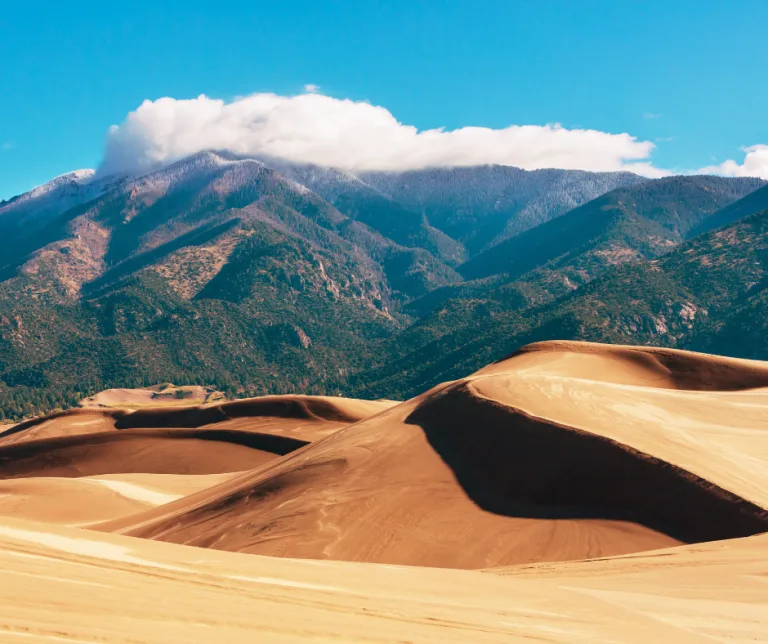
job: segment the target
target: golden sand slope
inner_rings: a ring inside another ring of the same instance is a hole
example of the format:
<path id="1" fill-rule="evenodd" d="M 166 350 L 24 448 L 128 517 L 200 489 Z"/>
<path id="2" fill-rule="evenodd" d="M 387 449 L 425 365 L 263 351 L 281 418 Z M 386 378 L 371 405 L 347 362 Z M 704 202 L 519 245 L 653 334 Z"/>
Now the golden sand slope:
<path id="1" fill-rule="evenodd" d="M 280 559 L 198 549 L 17 520 L 1 520 L 0 525 L 0 642 L 76 642 L 186 644 L 193 642 L 266 643 L 302 642 L 445 643 L 536 642 L 590 643 L 599 642 L 750 643 L 768 640 L 768 540 L 764 536 L 592 562 L 544 565 L 499 571 L 504 575 L 483 572 Z"/>
<path id="2" fill-rule="evenodd" d="M 215 485 L 244 470 L 250 470 L 305 445 L 307 440 L 326 436 L 355 421 L 394 404 L 321 397 L 275 396 L 210 406 L 164 409 L 122 410 L 76 410 L 29 422 L 0 440 L 0 516 L 22 517 L 59 524 L 86 525 L 127 516 L 183 497 Z"/>
<path id="3" fill-rule="evenodd" d="M 501 400 L 525 413 L 606 437 L 670 463 L 677 465 L 763 507 L 768 509 L 768 363 L 733 359 L 681 351 L 568 342 L 549 342 L 530 345 L 508 359 L 485 368 L 469 379 L 469 387 L 475 395 L 484 399 Z"/>
<path id="4" fill-rule="evenodd" d="M 449 383 L 218 486 L 134 516 L 102 524 L 99 529 L 155 539 L 235 551 L 282 556 L 467 568 L 608 556 L 690 542 L 746 536 L 768 530 L 768 454 L 767 447 L 768 392 L 754 389 L 768 385 L 768 366 L 762 363 L 724 359 L 683 352 L 561 343 L 537 344 L 464 380 Z"/>
<path id="5" fill-rule="evenodd" d="M 50 523 L 81 526 L 126 516 L 173 501 L 198 491 L 215 485 L 236 475 L 232 473 L 202 475 L 144 474 L 116 474 L 77 478 L 43 477 L 0 480 L 0 516 L 30 519 Z"/>

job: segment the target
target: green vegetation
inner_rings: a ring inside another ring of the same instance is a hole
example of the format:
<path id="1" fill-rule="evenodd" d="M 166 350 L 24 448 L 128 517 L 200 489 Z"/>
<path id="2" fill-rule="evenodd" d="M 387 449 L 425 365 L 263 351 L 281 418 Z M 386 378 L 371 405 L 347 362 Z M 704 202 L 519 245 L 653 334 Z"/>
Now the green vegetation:
<path id="1" fill-rule="evenodd" d="M 396 338 L 403 357 L 359 377 L 357 394 L 371 396 L 411 395 L 443 381 L 469 373 L 529 342 L 554 339 L 564 339 L 683 348 L 747 358 L 768 359 L 768 209 L 694 239 L 655 260 L 639 259 L 608 269 L 596 279 L 562 297 L 556 297 L 542 306 L 521 304 L 513 311 L 500 294 L 520 286 L 514 283 L 491 292 L 488 299 L 452 299 Z"/>
<path id="2" fill-rule="evenodd" d="M 327 199 L 286 179 L 258 161 L 237 162 L 205 153 L 143 178 L 119 184 L 105 194 L 34 226 L 7 232 L 0 274 L 0 420 L 15 420 L 69 406 L 106 388 L 151 386 L 159 382 L 211 386 L 232 398 L 282 392 L 400 398 L 411 396 L 441 381 L 459 377 L 532 341 L 559 338 L 686 347 L 750 357 L 768 357 L 765 308 L 766 212 L 685 242 L 690 233 L 713 218 L 743 214 L 760 201 L 753 196 L 731 203 L 762 185 L 758 180 L 679 176 L 656 181 L 559 171 L 535 173 L 495 168 L 445 170 L 370 179 L 378 188 L 342 177 L 339 185 L 326 183 Z M 563 215 L 557 208 L 608 181 L 623 186 Z M 529 191 L 514 195 L 503 185 L 482 183 L 512 178 Z M 546 184 L 547 199 L 535 190 Z"/>

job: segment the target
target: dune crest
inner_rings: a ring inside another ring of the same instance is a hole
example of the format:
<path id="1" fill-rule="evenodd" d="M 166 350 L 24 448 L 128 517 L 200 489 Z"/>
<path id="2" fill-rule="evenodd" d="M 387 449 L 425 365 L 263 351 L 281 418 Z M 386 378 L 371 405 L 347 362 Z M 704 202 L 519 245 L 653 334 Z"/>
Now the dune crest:
<path id="1" fill-rule="evenodd" d="M 509 373 L 526 373 L 557 376 L 622 384 L 670 389 L 702 391 L 736 391 L 768 387 L 768 367 L 765 362 L 712 355 L 674 349 L 568 341 L 545 341 L 526 345 L 509 356 L 489 365 L 469 377 L 477 377 Z"/>

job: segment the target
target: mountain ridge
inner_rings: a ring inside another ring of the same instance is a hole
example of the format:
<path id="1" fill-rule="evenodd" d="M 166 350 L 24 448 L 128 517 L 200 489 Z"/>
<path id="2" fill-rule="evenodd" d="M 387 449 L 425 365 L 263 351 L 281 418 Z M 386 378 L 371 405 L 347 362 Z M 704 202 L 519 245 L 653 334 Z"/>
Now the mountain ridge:
<path id="1" fill-rule="evenodd" d="M 0 225 L 7 234 L 0 239 L 0 400 L 11 419 L 74 402 L 109 387 L 141 387 L 169 381 L 184 385 L 215 385 L 231 396 L 299 392 L 324 394 L 359 390 L 360 379 L 380 380 L 375 374 L 389 355 L 403 360 L 421 344 L 432 352 L 443 352 L 440 338 L 457 337 L 502 316 L 511 319 L 563 297 L 619 263 L 658 256 L 678 244 L 688 228 L 759 181 L 689 177 L 651 181 L 633 175 L 571 171 L 527 171 L 497 166 L 355 176 L 331 169 L 205 151 L 135 178 L 79 175 L 44 189 L 26 200 L 42 207 L 16 218 L 7 203 L 0 208 Z M 476 279 L 466 268 L 499 248 L 514 247 L 520 270 Z M 644 194 L 658 209 L 653 218 L 616 205 L 615 195 Z M 563 208 L 617 182 L 611 209 L 595 210 L 590 201 L 564 213 Z M 528 229 L 527 211 L 541 214 L 544 203 L 550 220 Z M 505 240 L 485 251 L 476 234 L 482 227 L 487 242 L 502 234 Z M 558 259 L 551 231 L 562 229 L 563 255 Z M 64 184 L 69 192 L 45 206 L 46 195 L 56 195 Z M 24 217 L 44 211 L 46 215 L 32 226 Z M 385 389 L 394 398 L 412 389 Z M 585 246 L 573 231 L 587 234 Z M 681 186 L 665 194 L 664 185 Z M 439 360 L 450 362 L 451 350 Z M 435 362 L 431 354 L 421 367 Z"/>

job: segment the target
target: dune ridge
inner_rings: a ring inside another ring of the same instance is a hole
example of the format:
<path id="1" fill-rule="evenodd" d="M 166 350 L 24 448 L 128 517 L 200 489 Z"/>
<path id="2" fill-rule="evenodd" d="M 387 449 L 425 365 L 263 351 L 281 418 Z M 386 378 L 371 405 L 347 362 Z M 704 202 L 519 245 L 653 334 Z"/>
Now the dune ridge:
<path id="1" fill-rule="evenodd" d="M 522 370 L 542 373 L 553 372 L 560 376 L 622 384 L 697 391 L 736 391 L 768 387 L 768 365 L 764 362 L 667 348 L 625 345 L 616 345 L 588 342 L 553 340 L 531 343 L 476 372 L 470 378 Z"/>

